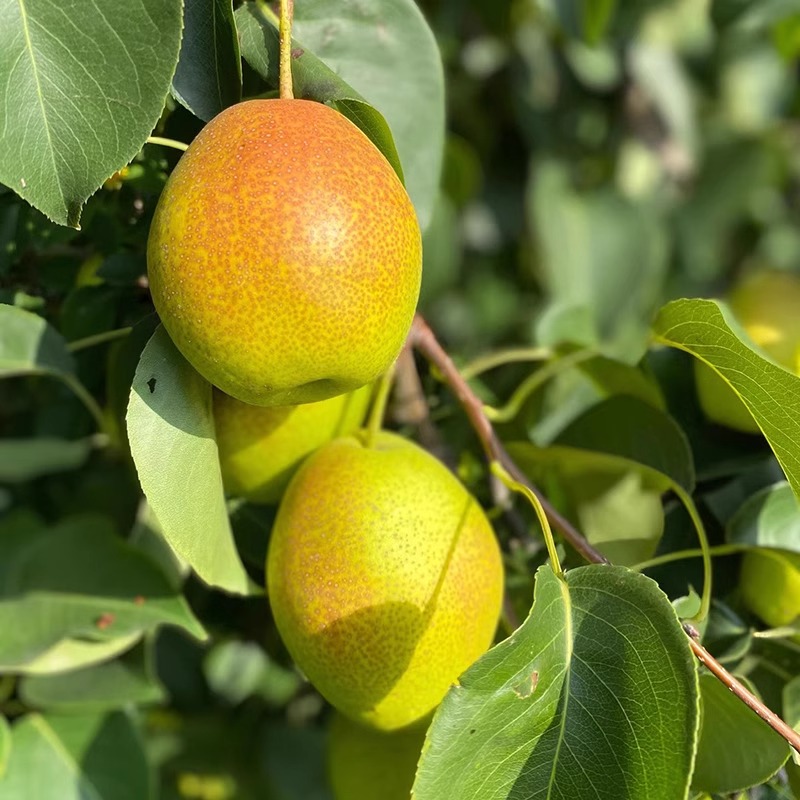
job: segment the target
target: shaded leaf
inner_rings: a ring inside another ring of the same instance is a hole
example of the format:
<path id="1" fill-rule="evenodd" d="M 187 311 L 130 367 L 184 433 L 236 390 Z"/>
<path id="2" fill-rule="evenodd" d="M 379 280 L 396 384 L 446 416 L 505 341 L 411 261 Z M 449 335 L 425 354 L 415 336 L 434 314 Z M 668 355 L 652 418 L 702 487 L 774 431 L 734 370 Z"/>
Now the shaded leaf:
<path id="1" fill-rule="evenodd" d="M 587 376 L 590 381 L 606 395 L 615 395 L 622 394 L 634 396 L 661 410 L 667 410 L 664 398 L 656 381 L 639 366 L 632 366 L 623 362 L 602 356 L 597 356 L 577 363 L 576 368 Z"/>
<path id="2" fill-rule="evenodd" d="M 590 450 L 646 467 L 665 476 L 688 492 L 694 489 L 694 469 L 689 444 L 678 425 L 665 413 L 631 396 L 619 395 L 599 403 L 575 421 L 557 437 L 555 445 Z"/>
<path id="3" fill-rule="evenodd" d="M 217 693 L 233 704 L 241 702 L 253 694 L 258 694 L 270 703 L 280 706 L 286 703 L 295 693 L 302 684 L 302 680 L 295 671 L 286 669 L 270 659 L 257 644 L 249 642 L 231 641 L 219 644 L 209 653 L 204 662 L 204 672 L 209 686 Z"/>
<path id="4" fill-rule="evenodd" d="M 726 530 L 728 540 L 735 543 L 800 552 L 800 503 L 788 483 L 781 482 L 755 493 L 740 507 L 729 521 Z"/>
<path id="5" fill-rule="evenodd" d="M 542 279 L 553 306 L 568 310 L 573 317 L 579 308 L 586 311 L 595 341 L 601 341 L 617 355 L 637 362 L 644 353 L 648 319 L 656 309 L 667 264 L 667 239 L 659 218 L 644 205 L 636 205 L 610 189 L 579 193 L 571 186 L 566 165 L 553 161 L 536 161 L 527 190 L 529 214 L 537 240 Z M 562 341 L 570 342 L 569 330 L 561 330 Z M 585 329 L 585 318 L 579 318 Z"/>
<path id="6" fill-rule="evenodd" d="M 702 721 L 694 772 L 692 778 L 693 787 L 707 792 L 724 794 L 745 789 L 765 781 L 779 769 L 789 756 L 789 747 L 785 740 L 740 701 L 714 676 L 706 674 L 699 677 L 702 705 Z"/>
<path id="7" fill-rule="evenodd" d="M 184 28 L 178 65 L 172 82 L 172 92 L 179 102 L 198 117 L 207 122 L 223 110 L 241 100 L 242 86 L 241 62 L 231 0 L 184 0 Z"/>
<path id="8" fill-rule="evenodd" d="M 69 470 L 76 469 L 85 463 L 92 448 L 92 441 L 88 439 L 70 441 L 45 437 L 30 439 L 0 439 L 0 482 L 11 483 L 21 483 L 41 476 Z"/>
<path id="9" fill-rule="evenodd" d="M 85 713 L 110 710 L 123 707 L 129 703 L 136 704 L 154 703 L 164 700 L 164 691 L 157 681 L 150 664 L 146 646 L 141 644 L 121 658 L 93 666 L 48 675 L 24 677 L 19 684 L 19 694 L 24 703 L 34 708 L 43 708 L 56 713 L 77 712 Z"/>
<path id="10" fill-rule="evenodd" d="M 749 344 L 725 305 L 713 300 L 684 299 L 670 302 L 661 309 L 653 325 L 655 339 L 663 344 L 685 350 L 710 366 L 728 383 L 745 404 L 762 431 L 785 473 L 796 495 L 800 496 L 800 378 L 766 359 Z"/>
<path id="11" fill-rule="evenodd" d="M 112 653 L 121 638 L 129 647 L 137 636 L 162 624 L 178 625 L 199 638 L 205 634 L 181 595 L 176 593 L 150 559 L 118 538 L 104 519 L 86 516 L 69 519 L 50 529 L 28 527 L 24 525 L 0 526 L 0 630 L 4 631 L 0 669 L 25 671 L 28 665 L 48 654 L 65 639 L 78 638 L 84 643 L 114 643 Z"/>
<path id="12" fill-rule="evenodd" d="M 127 416 L 128 438 L 142 488 L 167 542 L 207 583 L 235 593 L 248 593 L 250 583 L 236 550 L 225 503 L 211 405 L 211 386 L 191 366 L 177 350 L 161 326 L 145 347 L 133 381 Z"/>
<path id="13" fill-rule="evenodd" d="M 29 714 L 19 719 L 12 728 L 13 749 L 5 778 L 0 781 L 0 796 L 8 800 L 146 800 L 153 797 L 153 783 L 140 736 L 127 714 L 114 712 L 107 715 L 66 716 Z"/>
<path id="14" fill-rule="evenodd" d="M 406 187 L 413 202 L 423 229 L 427 227 L 437 197 L 444 146 L 445 108 L 443 68 L 436 40 L 416 2 L 412 0 L 385 0 L 366 2 L 343 2 L 332 6 L 327 0 L 304 0 L 295 7 L 295 32 L 300 40 L 335 73 L 350 85 L 384 116 L 392 132 L 402 164 Z"/>
<path id="15" fill-rule="evenodd" d="M 75 368 L 74 361 L 62 336 L 41 317 L 35 314 L 10 305 L 0 304 L 0 324 L 3 334 L 0 338 L 0 377 L 6 377 L 31 374 L 51 374 L 55 375 L 72 374 Z"/>
<path id="16" fill-rule="evenodd" d="M 6 771 L 8 762 L 10 758 L 12 741 L 11 733 L 11 729 L 7 719 L 0 714 L 0 782 Z"/>
<path id="17" fill-rule="evenodd" d="M 181 0 L 139 0 L 123 4 L 115 0 L 76 0 L 67 7 L 55 2 L 4 3 L 0 8 L 0 97 L 6 112 L 0 150 L 0 180 L 56 223 L 78 227 L 81 207 L 109 176 L 127 164 L 138 152 L 160 116 L 177 60 L 181 34 Z"/>
<path id="18" fill-rule="evenodd" d="M 652 580 L 618 567 L 589 566 L 572 570 L 561 580 L 546 566 L 537 571 L 534 606 L 528 619 L 509 639 L 494 647 L 463 675 L 438 708 L 424 747 L 413 794 L 415 800 L 504 800 L 508 798 L 605 798 L 636 797 L 669 800 L 686 797 L 698 722 L 696 670 L 686 637 L 667 598 Z"/>
<path id="19" fill-rule="evenodd" d="M 508 452 L 535 482 L 545 485 L 557 475 L 566 486 L 566 491 L 582 523 L 588 522 L 585 532 L 591 542 L 610 558 L 631 565 L 652 556 L 664 528 L 658 495 L 672 489 L 689 496 L 694 485 L 692 455 L 685 437 L 675 422 L 664 412 L 632 396 L 618 395 L 597 403 L 560 433 L 551 445 L 541 448 L 527 442 L 512 442 L 507 445 Z M 623 514 L 615 527 L 613 516 L 616 512 Z M 631 500 L 638 509 L 634 513 Z"/>

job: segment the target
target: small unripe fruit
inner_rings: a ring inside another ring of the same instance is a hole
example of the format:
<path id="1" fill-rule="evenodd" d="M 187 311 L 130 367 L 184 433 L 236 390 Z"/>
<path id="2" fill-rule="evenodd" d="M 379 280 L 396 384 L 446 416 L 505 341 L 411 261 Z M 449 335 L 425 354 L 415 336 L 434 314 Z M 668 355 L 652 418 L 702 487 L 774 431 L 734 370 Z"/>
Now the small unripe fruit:
<path id="1" fill-rule="evenodd" d="M 294 473 L 306 457 L 328 441 L 355 432 L 363 423 L 371 393 L 371 386 L 366 386 L 354 392 L 317 402 L 293 406 L 263 407 L 246 404 L 216 390 L 213 404 L 217 443 L 224 486 L 227 493 L 258 503 L 272 504 L 277 503 Z"/>
<path id="2" fill-rule="evenodd" d="M 742 598 L 746 606 L 770 626 L 775 628 L 790 625 L 800 617 L 800 553 L 765 549 L 748 551 L 743 558 L 740 581 Z"/>
<path id="3" fill-rule="evenodd" d="M 389 733 L 380 731 L 357 724 L 340 714 L 335 714 L 331 723 L 328 736 L 328 770 L 334 800 L 409 800 L 426 732 L 424 724 Z"/>
<path id="4" fill-rule="evenodd" d="M 390 367 L 403 345 L 415 311 L 421 276 L 421 236 L 415 212 L 407 193 L 388 162 L 361 130 L 339 113 L 317 102 L 276 99 L 246 101 L 223 111 L 201 131 L 176 166 L 159 200 L 148 240 L 148 272 L 154 304 L 176 346 L 206 379 L 234 398 L 256 405 L 296 405 L 346 393 L 375 380 Z"/>
<path id="5" fill-rule="evenodd" d="M 387 731 L 404 727 L 426 716 L 440 701 L 450 686 L 491 644 L 499 616 L 503 589 L 503 569 L 498 543 L 482 509 L 461 484 L 440 462 L 421 448 L 394 434 L 379 433 L 368 447 L 363 435 L 338 439 L 322 447 L 303 464 L 285 491 L 272 532 L 267 563 L 267 588 L 277 628 L 295 661 L 328 702 L 353 719 Z"/>
<path id="6" fill-rule="evenodd" d="M 734 316 L 754 343 L 770 358 L 790 371 L 800 374 L 800 278 L 796 274 L 771 270 L 762 270 L 752 274 L 737 285 L 726 300 Z M 709 419 L 717 423 L 745 433 L 758 433 L 760 429 L 742 400 L 719 374 L 703 362 L 695 361 L 694 366 L 698 397 L 702 410 Z"/>

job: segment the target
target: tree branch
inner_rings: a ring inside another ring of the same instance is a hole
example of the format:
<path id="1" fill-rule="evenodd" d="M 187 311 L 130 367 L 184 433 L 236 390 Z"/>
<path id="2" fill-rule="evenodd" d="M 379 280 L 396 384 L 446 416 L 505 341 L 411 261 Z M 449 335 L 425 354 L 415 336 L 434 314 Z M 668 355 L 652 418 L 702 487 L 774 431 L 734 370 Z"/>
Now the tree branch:
<path id="1" fill-rule="evenodd" d="M 579 533 L 570 522 L 555 510 L 549 502 L 524 474 L 508 454 L 496 434 L 491 423 L 483 412 L 483 404 L 462 376 L 449 356 L 439 343 L 431 329 L 422 317 L 416 315 L 409 337 L 411 344 L 438 368 L 447 384 L 456 395 L 478 436 L 489 461 L 497 460 L 516 481 L 528 487 L 536 494 L 553 526 L 558 529 L 571 546 L 588 561 L 607 565 L 609 561 Z"/>
<path id="2" fill-rule="evenodd" d="M 460 373 L 450 357 L 440 344 L 429 326 L 421 316 L 416 315 L 409 336 L 409 343 L 427 358 L 440 372 L 445 382 L 457 397 L 480 441 L 489 461 L 497 460 L 516 481 L 530 488 L 538 497 L 551 524 L 558 529 L 571 546 L 588 561 L 597 564 L 611 563 L 590 544 L 574 526 L 554 509 L 509 456 L 483 411 L 483 404 Z M 721 665 L 695 638 L 693 630 L 684 627 L 691 647 L 697 659 L 736 696 L 800 753 L 800 735 L 756 697 Z"/>

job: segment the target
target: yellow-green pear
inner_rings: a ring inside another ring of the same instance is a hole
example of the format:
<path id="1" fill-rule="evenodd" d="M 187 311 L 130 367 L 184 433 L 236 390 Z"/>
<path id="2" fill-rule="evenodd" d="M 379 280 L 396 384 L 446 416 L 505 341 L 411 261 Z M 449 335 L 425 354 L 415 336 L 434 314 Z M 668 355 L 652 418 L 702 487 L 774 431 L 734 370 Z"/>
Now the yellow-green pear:
<path id="1" fill-rule="evenodd" d="M 748 608 L 771 627 L 782 627 L 792 624 L 800 615 L 800 554 L 787 551 L 767 549 L 754 549 L 746 552 L 743 559 L 740 579 L 742 600 Z"/>
<path id="2" fill-rule="evenodd" d="M 334 800 L 409 800 L 428 724 L 424 723 L 392 732 L 385 732 L 358 724 L 338 713 L 333 716 L 328 735 L 328 773 Z"/>
<path id="3" fill-rule="evenodd" d="M 503 588 L 503 568 L 498 544 L 484 512 L 459 481 L 432 454 L 396 435 L 380 431 L 370 443 L 366 431 L 325 444 L 303 463 L 284 494 L 272 532 L 267 562 L 267 588 L 277 628 L 297 665 L 330 703 L 354 720 L 385 730 L 399 729 L 420 720 L 434 708 L 462 672 L 487 650 L 493 639 L 501 607 Z"/>
<path id="4" fill-rule="evenodd" d="M 726 300 L 733 314 L 753 342 L 771 359 L 793 372 L 800 374 L 800 276 L 793 273 L 773 270 L 761 270 L 751 274 L 735 287 Z M 716 423 L 747 433 L 758 433 L 760 429 L 742 400 L 719 374 L 703 362 L 695 361 L 694 367 L 699 402 L 706 416 Z"/>
<path id="5" fill-rule="evenodd" d="M 371 394 L 371 386 L 366 386 L 354 392 L 320 401 L 296 406 L 263 407 L 243 403 L 218 390 L 214 391 L 213 409 L 223 482 L 227 493 L 258 503 L 277 503 L 295 471 L 306 457 L 323 444 L 333 439 L 356 431 L 364 421 Z"/>
<path id="6" fill-rule="evenodd" d="M 300 99 L 258 99 L 230 106 L 206 125 L 181 158 L 163 190 L 152 221 L 147 248 L 148 273 L 153 301 L 164 325 L 181 353 L 209 382 L 239 400 L 258 405 L 290 405 L 313 402 L 355 390 L 386 373 L 404 344 L 416 306 L 421 280 L 421 235 L 413 204 L 389 162 L 362 131 L 339 112 L 323 104 Z"/>

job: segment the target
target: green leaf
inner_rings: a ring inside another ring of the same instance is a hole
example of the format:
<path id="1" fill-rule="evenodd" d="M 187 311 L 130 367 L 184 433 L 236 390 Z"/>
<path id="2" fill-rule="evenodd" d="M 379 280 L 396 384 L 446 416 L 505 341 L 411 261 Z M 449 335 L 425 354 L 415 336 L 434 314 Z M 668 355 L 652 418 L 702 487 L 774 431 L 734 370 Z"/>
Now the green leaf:
<path id="1" fill-rule="evenodd" d="M 138 0 L 133 3 L 120 3 L 116 0 L 76 0 L 68 6 L 45 0 L 22 0 L 3 3 L 0 9 L 0 104 L 5 108 L 3 146 L 0 150 L 0 180 L 56 223 L 79 228 L 81 206 L 109 176 L 127 164 L 140 149 L 159 118 L 178 57 L 181 34 L 181 0 Z"/>
<path id="2" fill-rule="evenodd" d="M 0 304 L 0 328 L 3 332 L 0 342 L 0 377 L 8 377 L 33 374 L 72 375 L 75 368 L 74 361 L 62 336 L 41 317 L 35 314 L 10 305 Z"/>
<path id="3" fill-rule="evenodd" d="M 128 800 L 149 800 L 154 797 L 153 782 L 140 735 L 127 714 L 118 711 L 107 715 L 66 716 L 29 714 L 16 721 L 12 729 L 13 749 L 5 778 L 0 781 L 0 795 L 5 800 Z"/>
<path id="4" fill-rule="evenodd" d="M 241 62 L 231 0 L 185 0 L 184 17 L 184 28 L 179 60 L 172 84 L 172 92 L 179 102 L 198 117 L 207 122 L 223 110 L 241 100 L 242 88 Z"/>
<path id="5" fill-rule="evenodd" d="M 0 781 L 2 781 L 7 769 L 8 762 L 10 758 L 12 742 L 11 729 L 7 719 L 0 714 Z"/>
<path id="6" fill-rule="evenodd" d="M 596 356 L 590 359 L 579 362 L 575 367 L 580 371 L 600 390 L 607 395 L 631 395 L 661 410 L 666 410 L 665 400 L 656 381 L 639 366 L 634 366 L 603 356 Z"/>
<path id="7" fill-rule="evenodd" d="M 694 490 L 694 470 L 689 444 L 678 425 L 664 412 L 632 396 L 618 395 L 599 403 L 575 421 L 558 436 L 555 443 L 559 446 L 586 449 L 648 468 L 652 472 L 660 473 L 689 493 Z"/>
<path id="8" fill-rule="evenodd" d="M 412 0 L 393 0 L 367 3 L 351 2 L 332 5 L 328 0 L 304 0 L 295 7 L 295 32 L 298 38 L 337 74 L 384 115 L 393 134 L 403 167 L 405 182 L 423 228 L 427 227 L 436 201 L 444 147 L 445 117 L 444 79 L 441 59 L 435 38 L 416 2 Z"/>
<path id="9" fill-rule="evenodd" d="M 132 454 L 144 493 L 168 543 L 207 583 L 234 593 L 245 594 L 250 590 L 250 582 L 236 550 L 225 503 L 211 405 L 211 387 L 180 354 L 161 326 L 144 349 L 132 385 L 127 416 L 128 436 Z"/>
<path id="10" fill-rule="evenodd" d="M 204 673 L 209 686 L 215 692 L 233 704 L 238 704 L 253 694 L 258 694 L 271 704 L 282 706 L 291 699 L 301 685 L 302 681 L 296 672 L 285 668 L 270 659 L 261 647 L 252 642 L 231 641 L 220 643 L 209 653 L 204 662 Z"/>
<path id="11" fill-rule="evenodd" d="M 146 646 L 141 644 L 121 658 L 97 665 L 50 675 L 24 677 L 19 683 L 19 696 L 25 704 L 34 708 L 45 708 L 50 712 L 64 713 L 73 712 L 85 713 L 110 710 L 123 707 L 127 704 L 144 704 L 160 702 L 164 699 L 164 692 L 153 673 Z"/>
<path id="12" fill-rule="evenodd" d="M 729 521 L 725 531 L 729 542 L 800 552 L 800 503 L 788 483 L 780 482 L 755 493 L 740 507 Z"/>
<path id="13" fill-rule="evenodd" d="M 137 631 L 128 635 L 122 636 L 106 641 L 88 641 L 78 638 L 63 638 L 34 658 L 26 662 L 20 671 L 28 675 L 46 675 L 98 664 L 109 660 L 132 648 L 141 639 L 141 633 Z"/>
<path id="14" fill-rule="evenodd" d="M 726 794 L 748 788 L 764 782 L 780 768 L 789 755 L 789 747 L 785 740 L 740 701 L 714 676 L 706 674 L 699 677 L 702 703 L 702 723 L 692 783 L 693 788 L 711 793 Z"/>
<path id="15" fill-rule="evenodd" d="M 743 401 L 764 434 L 796 495 L 800 496 L 800 378 L 768 360 L 747 343 L 739 327 L 725 305 L 713 300 L 684 299 L 670 302 L 661 309 L 653 325 L 655 339 L 663 344 L 684 350 L 707 364 L 726 381 Z"/>
<path id="16" fill-rule="evenodd" d="M 783 689 L 783 717 L 786 722 L 797 730 L 800 729 L 800 676 L 796 676 L 785 685 Z M 792 752 L 793 757 L 797 760 L 798 756 Z"/>
<path id="17" fill-rule="evenodd" d="M 52 656 L 52 650 L 66 639 L 80 639 L 82 643 L 115 643 L 112 652 L 121 638 L 128 646 L 142 633 L 163 624 L 176 624 L 198 638 L 205 634 L 183 598 L 174 591 L 151 560 L 117 537 L 105 519 L 94 517 L 75 517 L 49 529 L 18 523 L 0 526 L 0 630 L 5 631 L 0 659 L 0 669 L 26 672 L 32 664 L 41 672 L 41 657 Z"/>
<path id="18" fill-rule="evenodd" d="M 667 265 L 667 237 L 659 217 L 645 204 L 637 205 L 610 189 L 579 192 L 571 186 L 567 165 L 554 161 L 537 162 L 526 190 L 530 221 L 537 234 L 538 262 L 544 286 L 554 307 L 569 309 L 574 316 L 575 309 L 587 309 L 596 341 L 602 341 L 611 354 L 638 362 L 645 350 L 648 320 L 657 307 Z"/>
<path id="19" fill-rule="evenodd" d="M 345 115 L 365 133 L 384 155 L 400 178 L 404 180 L 403 170 L 391 131 L 383 115 L 338 75 L 293 37 L 293 51 L 296 55 L 292 62 L 293 89 L 296 97 L 315 100 L 329 105 Z M 277 87 L 279 79 L 279 39 L 275 20 L 268 16 L 256 2 L 247 2 L 236 11 L 235 17 L 240 36 L 243 58 L 271 85 Z"/>
<path id="20" fill-rule="evenodd" d="M 50 375 L 63 381 L 82 402 L 100 428 L 104 426 L 102 412 L 93 398 L 75 375 L 75 363 L 63 337 L 43 319 L 36 314 L 5 304 L 0 304 L 0 328 L 3 332 L 0 342 L 0 378 L 27 375 Z"/>
<path id="21" fill-rule="evenodd" d="M 540 448 L 528 442 L 512 442 L 507 445 L 508 452 L 534 481 L 543 485 L 558 476 L 590 541 L 612 560 L 630 565 L 651 557 L 663 532 L 663 515 L 659 513 L 660 503 L 659 495 L 674 489 L 688 497 L 694 486 L 692 455 L 685 437 L 671 417 L 648 403 L 632 396 L 616 395 L 596 404 L 567 427 L 550 446 Z M 621 512 L 615 526 L 613 516 Z"/>
<path id="22" fill-rule="evenodd" d="M 596 43 L 603 37 L 613 16 L 616 6 L 616 0 L 583 0 L 582 7 L 583 35 L 589 43 Z"/>
<path id="23" fill-rule="evenodd" d="M 92 448 L 92 439 L 85 439 L 72 441 L 50 438 L 36 438 L 32 439 L 0 439 L 0 483 L 21 483 L 45 475 L 76 469 L 85 463 Z"/>
<path id="24" fill-rule="evenodd" d="M 653 581 L 623 568 L 592 565 L 572 570 L 561 580 L 546 565 L 537 571 L 533 610 L 521 628 L 475 663 L 449 692 L 436 713 L 424 747 L 413 794 L 416 800 L 504 800 L 508 798 L 587 798 L 617 800 L 621 797 L 673 800 L 686 797 L 698 723 L 696 667 L 687 642 L 670 602 Z"/>

